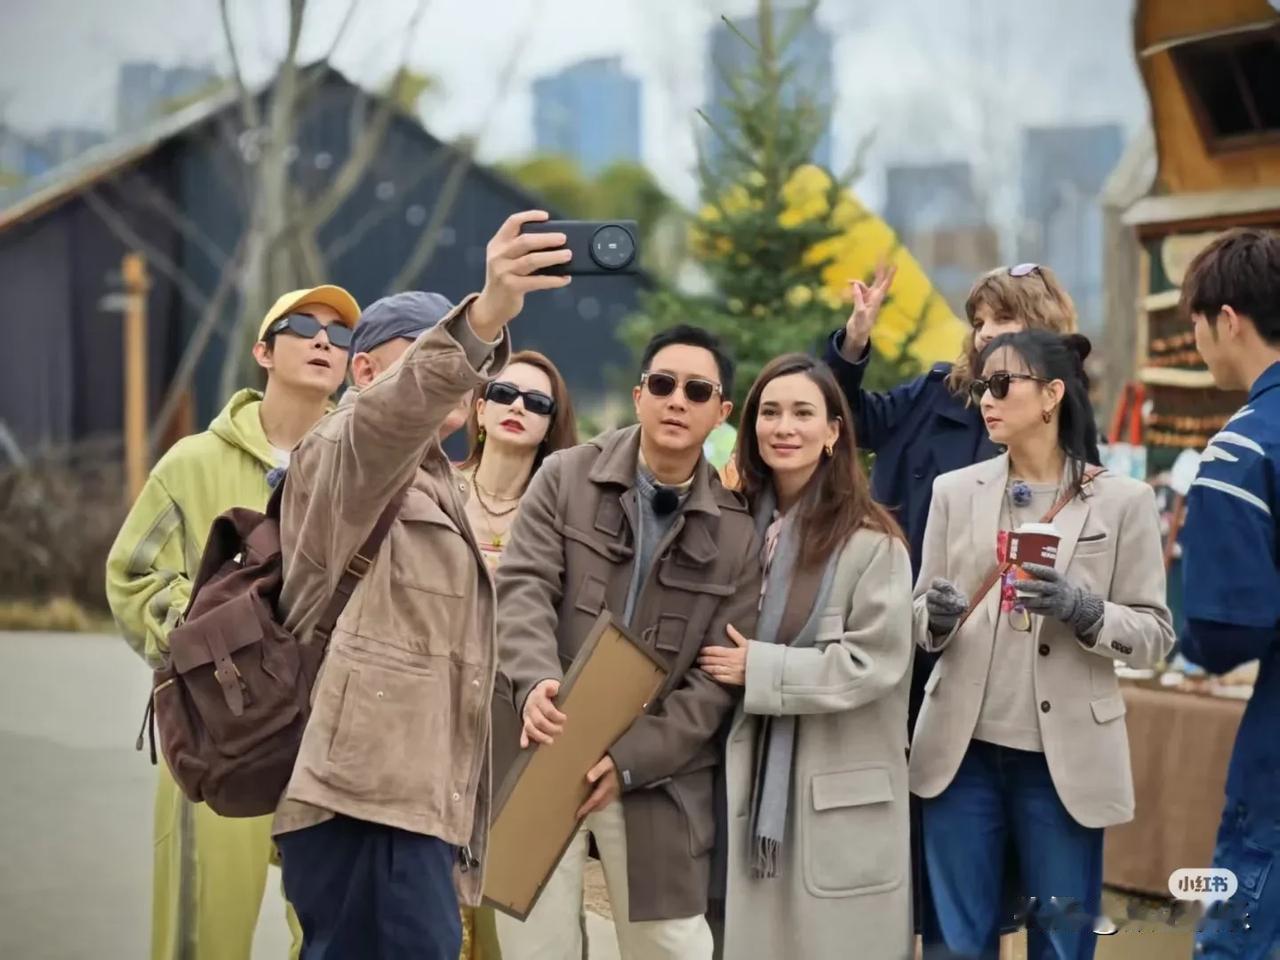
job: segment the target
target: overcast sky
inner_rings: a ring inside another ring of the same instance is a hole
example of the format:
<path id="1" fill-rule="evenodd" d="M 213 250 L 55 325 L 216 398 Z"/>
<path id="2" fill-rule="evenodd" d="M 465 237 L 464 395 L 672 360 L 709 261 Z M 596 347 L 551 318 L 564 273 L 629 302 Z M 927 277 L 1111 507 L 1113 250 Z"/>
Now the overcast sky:
<path id="1" fill-rule="evenodd" d="M 1017 187 L 1016 144 L 1025 125 L 1115 121 L 1131 134 L 1146 122 L 1147 103 L 1133 60 L 1129 0 L 822 0 L 819 17 L 836 35 L 835 160 L 842 167 L 865 132 L 875 132 L 861 193 L 878 205 L 885 162 L 968 159 L 994 193 L 1012 197 Z M 707 90 L 706 33 L 719 16 L 753 11 L 751 0 L 429 0 L 407 57 L 411 67 L 439 78 L 443 88 L 424 102 L 424 118 L 432 131 L 446 138 L 483 129 L 482 158 L 518 157 L 532 148 L 530 80 L 588 56 L 618 54 L 644 85 L 644 161 L 685 202 L 694 199 L 692 131 Z M 114 126 L 116 70 L 126 60 L 229 66 L 214 0 L 2 0 L 4 11 L 0 42 L 0 118 L 29 133 L 54 125 Z M 334 59 L 352 78 L 375 85 L 399 62 L 415 0 L 362 0 Z M 283 49 L 287 0 L 232 0 L 232 16 L 247 74 L 260 80 Z M 302 46 L 304 60 L 322 55 L 332 42 L 349 0 L 310 0 Z"/>

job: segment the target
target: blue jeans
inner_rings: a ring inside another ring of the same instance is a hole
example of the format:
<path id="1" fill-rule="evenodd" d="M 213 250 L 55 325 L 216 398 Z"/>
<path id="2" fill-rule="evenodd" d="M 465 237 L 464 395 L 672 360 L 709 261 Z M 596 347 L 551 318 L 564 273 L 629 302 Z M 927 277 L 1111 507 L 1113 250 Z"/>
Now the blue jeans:
<path id="1" fill-rule="evenodd" d="M 1096 937 L 1092 930 L 1101 905 L 1103 830 L 1083 827 L 1072 818 L 1058 797 L 1043 754 L 1006 748 L 976 740 L 971 743 L 953 781 L 939 796 L 923 801 L 923 838 L 927 873 L 936 916 L 947 951 L 943 957 L 998 958 L 1006 845 L 1011 837 L 1028 899 L 1027 930 L 1028 960 L 1092 960 Z"/>
<path id="2" fill-rule="evenodd" d="M 458 849 L 442 840 L 338 815 L 324 823 L 278 836 L 286 897 L 296 911 L 304 932 L 302 960 L 458 960 L 462 939 L 460 912 L 452 876 Z"/>
<path id="3" fill-rule="evenodd" d="M 1215 905 L 1208 910 L 1196 938 L 1196 957 L 1206 960 L 1269 960 L 1280 957 L 1280 798 L 1270 797 L 1261 808 L 1240 798 L 1228 798 L 1219 830 L 1213 861 L 1213 866 L 1233 870 L 1238 880 L 1237 893 L 1229 901 Z"/>

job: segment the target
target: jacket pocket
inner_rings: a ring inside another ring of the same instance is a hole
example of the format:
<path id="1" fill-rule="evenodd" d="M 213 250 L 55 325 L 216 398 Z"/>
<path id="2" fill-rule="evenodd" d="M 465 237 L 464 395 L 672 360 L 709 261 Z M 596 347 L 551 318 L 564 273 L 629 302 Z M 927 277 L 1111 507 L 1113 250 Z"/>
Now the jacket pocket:
<path id="1" fill-rule="evenodd" d="M 470 548 L 456 525 L 430 496 L 417 489 L 410 489 L 389 537 L 391 548 L 391 580 L 396 585 L 420 592 L 448 597 L 462 597 L 466 592 L 467 576 L 474 564 Z"/>
<path id="2" fill-rule="evenodd" d="M 800 837 L 806 887 L 813 896 L 825 898 L 849 897 L 892 890 L 903 882 L 908 846 L 906 839 L 907 822 L 896 810 L 890 768 L 885 764 L 866 764 L 849 770 L 813 775 L 807 784 L 805 808 L 797 812 L 801 824 Z"/>
<path id="3" fill-rule="evenodd" d="M 350 714 L 354 700 L 353 688 L 359 682 L 359 674 L 358 670 L 348 668 L 341 679 L 335 702 L 336 718 L 327 753 L 327 759 L 329 763 L 342 762 L 349 754 L 352 722 Z"/>
<path id="4" fill-rule="evenodd" d="M 1091 701 L 1091 707 L 1096 723 L 1105 724 L 1123 716 L 1126 712 L 1126 705 L 1122 695 L 1118 692 L 1113 695 Z"/>
<path id="5" fill-rule="evenodd" d="M 329 727 L 328 754 L 316 775 L 326 785 L 357 802 L 389 805 L 417 816 L 448 818 L 451 791 L 458 774 L 477 747 L 456 737 L 447 678 L 432 672 L 407 672 L 365 662 L 351 663 L 341 651 L 332 651 L 325 672 L 338 667 L 327 680 L 331 695 L 318 704 L 314 721 Z"/>
<path id="6" fill-rule="evenodd" d="M 697 858 L 707 855 L 714 844 L 715 829 L 713 807 L 713 770 L 709 768 L 681 775 L 662 786 L 674 800 L 687 826 L 690 856 Z"/>

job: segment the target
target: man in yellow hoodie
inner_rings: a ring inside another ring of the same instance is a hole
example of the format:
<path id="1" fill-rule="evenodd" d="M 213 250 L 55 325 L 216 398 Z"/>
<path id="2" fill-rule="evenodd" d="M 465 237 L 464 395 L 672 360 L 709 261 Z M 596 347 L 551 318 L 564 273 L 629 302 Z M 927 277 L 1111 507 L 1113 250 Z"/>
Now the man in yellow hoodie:
<path id="1" fill-rule="evenodd" d="M 283 294 L 264 318 L 253 351 L 258 364 L 267 371 L 266 391 L 240 390 L 205 432 L 180 440 L 157 462 L 110 551 L 106 568 L 107 598 L 125 641 L 153 668 L 167 654 L 169 633 L 184 612 L 212 520 L 236 505 L 263 510 L 293 448 L 329 409 L 331 397 L 342 384 L 360 308 L 348 291 L 328 285 Z M 156 796 L 151 958 L 157 960 L 249 960 L 272 852 L 271 818 L 221 818 L 204 805 L 186 800 L 162 762 Z M 295 958 L 301 947 L 300 927 L 289 910 Z"/>

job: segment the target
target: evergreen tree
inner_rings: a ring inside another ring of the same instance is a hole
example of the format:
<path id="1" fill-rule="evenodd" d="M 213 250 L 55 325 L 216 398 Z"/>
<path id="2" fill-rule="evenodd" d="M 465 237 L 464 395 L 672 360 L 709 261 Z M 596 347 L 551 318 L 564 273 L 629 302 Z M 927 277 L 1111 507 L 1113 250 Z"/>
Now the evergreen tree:
<path id="1" fill-rule="evenodd" d="M 734 402 L 740 410 L 748 388 L 764 364 L 784 351 L 820 351 L 825 334 L 844 325 L 851 307 L 844 300 L 845 282 L 856 277 L 870 283 L 877 260 L 867 258 L 864 229 L 874 224 L 880 259 L 894 259 L 901 247 L 879 220 L 861 206 L 848 188 L 858 169 L 838 177 L 810 162 L 827 124 L 828 108 L 794 81 L 798 64 L 790 54 L 793 39 L 816 7 L 816 1 L 778 21 L 769 0 L 759 0 L 759 37 L 749 37 L 725 19 L 751 54 L 745 69 L 734 71 L 719 64 L 727 89 L 727 123 L 719 126 L 706 117 L 713 148 L 700 150 L 699 176 L 703 205 L 691 228 L 690 250 L 715 287 L 712 294 L 692 295 L 667 287 L 648 293 L 623 333 L 629 343 L 638 350 L 655 331 L 685 321 L 713 330 L 730 346 L 740 369 Z M 914 329 L 887 330 L 872 342 L 879 355 L 869 370 L 868 386 L 894 385 L 920 369 L 909 350 L 931 311 L 951 311 L 931 290 L 910 313 Z M 861 276 L 847 272 L 855 245 L 861 249 Z"/>

